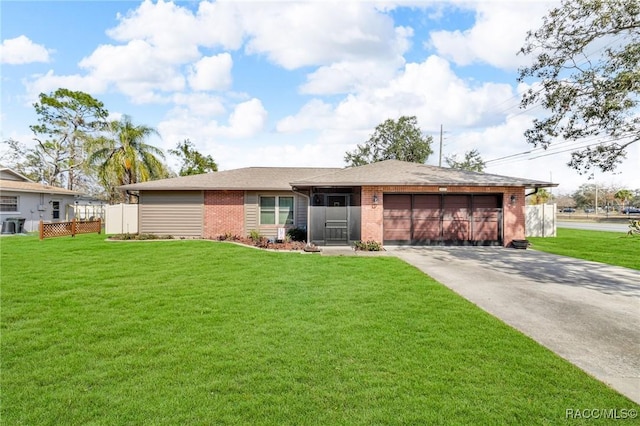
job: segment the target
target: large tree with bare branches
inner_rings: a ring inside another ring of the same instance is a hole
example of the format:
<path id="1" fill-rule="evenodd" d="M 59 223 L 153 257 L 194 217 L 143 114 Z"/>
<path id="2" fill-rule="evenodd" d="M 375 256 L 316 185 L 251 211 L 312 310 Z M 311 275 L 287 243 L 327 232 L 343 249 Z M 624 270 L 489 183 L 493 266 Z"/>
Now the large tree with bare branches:
<path id="1" fill-rule="evenodd" d="M 561 4 L 548 13 L 539 29 L 529 32 L 521 53 L 534 57 L 532 65 L 519 69 L 519 81 L 530 81 L 534 84 L 523 96 L 521 106 L 526 108 L 540 103 L 547 111 L 546 117 L 535 119 L 531 128 L 525 132 L 526 140 L 535 146 L 547 147 L 562 140 L 581 142 L 573 153 L 568 165 L 582 173 L 598 168 L 603 171 L 612 171 L 623 160 L 630 145 L 640 140 L 640 112 L 638 108 L 640 96 L 640 2 L 636 0 L 562 0 Z"/>

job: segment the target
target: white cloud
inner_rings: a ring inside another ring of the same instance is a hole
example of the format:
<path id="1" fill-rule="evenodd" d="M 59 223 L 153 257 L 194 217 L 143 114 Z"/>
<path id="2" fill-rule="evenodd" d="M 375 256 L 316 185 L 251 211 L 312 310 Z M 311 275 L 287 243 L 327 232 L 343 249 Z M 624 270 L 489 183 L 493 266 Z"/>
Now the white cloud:
<path id="1" fill-rule="evenodd" d="M 449 66 L 448 62 L 436 56 L 431 56 L 421 63 L 410 63 L 395 77 L 382 86 L 363 88 L 357 93 L 349 94 L 330 111 L 328 104 L 319 100 L 310 101 L 298 113 L 286 117 L 278 123 L 277 130 L 283 132 L 302 131 L 308 129 L 346 129 L 355 130 L 372 129 L 387 118 L 395 118 L 401 115 L 417 115 L 419 124 L 424 131 L 433 131 L 443 124 L 460 128 L 484 125 L 501 120 L 503 115 L 496 113 L 497 106 L 513 98 L 512 86 L 505 84 L 486 83 L 479 85 L 472 85 L 456 76 Z"/>
<path id="2" fill-rule="evenodd" d="M 267 120 L 268 113 L 264 108 L 260 100 L 254 98 L 248 101 L 238 104 L 229 118 L 229 126 L 225 127 L 222 133 L 226 136 L 236 138 L 244 138 L 252 136 L 263 130 Z"/>
<path id="3" fill-rule="evenodd" d="M 194 93 L 190 94 L 178 93 L 172 96 L 171 101 L 180 108 L 184 108 L 187 114 L 205 117 L 210 117 L 223 114 L 226 110 L 223 101 L 220 97 L 212 96 L 205 93 Z"/>
<path id="4" fill-rule="evenodd" d="M 404 60 L 400 55 L 396 61 L 392 61 L 380 62 L 374 59 L 359 61 L 361 62 L 339 62 L 324 66 L 307 75 L 307 82 L 300 87 L 300 92 L 304 94 L 323 95 L 327 95 L 347 93 L 361 90 L 366 87 L 371 87 L 380 85 L 389 80 L 394 76 L 398 68 L 404 65 Z"/>
<path id="5" fill-rule="evenodd" d="M 81 91 L 95 95 L 105 92 L 107 88 L 105 81 L 88 76 L 82 76 L 77 74 L 69 75 L 56 75 L 53 70 L 49 70 L 46 74 L 33 76 L 30 80 L 24 80 L 26 91 L 26 100 L 29 105 L 37 99 L 40 93 L 49 93 L 54 91 L 61 87 L 76 91 Z"/>
<path id="6" fill-rule="evenodd" d="M 199 91 L 203 91 L 224 90 L 229 88 L 232 82 L 231 71 L 233 62 L 230 53 L 222 53 L 214 56 L 206 57 L 201 59 L 193 65 L 189 77 L 189 83 L 192 89 Z"/>
<path id="7" fill-rule="evenodd" d="M 198 45 L 210 47 L 219 46 L 226 49 L 238 49 L 241 45 L 244 31 L 240 21 L 241 19 L 237 6 L 233 3 L 213 2 L 204 1 L 199 3 L 198 8 L 195 14 L 188 9 L 171 2 L 146 0 L 135 10 L 130 12 L 125 16 L 119 16 L 119 25 L 107 32 L 113 39 L 124 42 L 137 39 L 144 40 L 157 47 L 178 56 L 185 51 L 191 56 Z"/>
<path id="8" fill-rule="evenodd" d="M 498 68 L 511 70 L 529 63 L 530 59 L 517 53 L 524 43 L 527 31 L 537 29 L 541 24 L 541 17 L 546 14 L 553 3 L 545 2 L 510 2 L 497 1 L 470 3 L 466 6 L 475 7 L 476 15 L 474 26 L 466 30 L 440 31 L 431 32 L 429 44 L 433 46 L 440 55 L 462 66 L 483 62 Z"/>
<path id="9" fill-rule="evenodd" d="M 245 49 L 249 54 L 264 54 L 274 63 L 288 69 L 294 69 L 306 66 L 324 65 L 336 62 L 352 61 L 357 62 L 364 59 L 376 57 L 382 62 L 390 59 L 394 60 L 406 50 L 411 33 L 410 29 L 397 30 L 391 17 L 379 11 L 372 2 L 351 2 L 329 3 L 322 2 L 260 3 L 239 3 L 245 30 L 250 36 Z"/>
<path id="10" fill-rule="evenodd" d="M 135 40 L 121 46 L 105 45 L 99 46 L 90 56 L 81 60 L 79 66 L 88 70 L 90 75 L 94 78 L 103 81 L 107 84 L 112 84 L 131 98 L 135 102 L 152 99 L 154 90 L 159 90 L 167 92 L 182 90 L 185 86 L 185 79 L 171 63 L 166 61 L 159 53 L 158 49 L 141 40 Z"/>
<path id="11" fill-rule="evenodd" d="M 223 124 L 207 115 L 196 115 L 188 108 L 174 108 L 166 119 L 160 122 L 157 127 L 165 144 L 169 141 L 171 145 L 180 140 L 188 138 L 194 141 L 208 141 L 217 143 L 221 140 L 247 139 L 255 136 L 264 130 L 268 115 L 260 100 L 254 98 L 236 105 L 228 118 L 227 125 Z"/>
<path id="12" fill-rule="evenodd" d="M 5 39 L 0 46 L 0 53 L 1 63 L 14 65 L 31 63 L 36 62 L 50 62 L 50 51 L 43 46 L 35 43 L 26 36 L 22 35 L 12 39 Z"/>

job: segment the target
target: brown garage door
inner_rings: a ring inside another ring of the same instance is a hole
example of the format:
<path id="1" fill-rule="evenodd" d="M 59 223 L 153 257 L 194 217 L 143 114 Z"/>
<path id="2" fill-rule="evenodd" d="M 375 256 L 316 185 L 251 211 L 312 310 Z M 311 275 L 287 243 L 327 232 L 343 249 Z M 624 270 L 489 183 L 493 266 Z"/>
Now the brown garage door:
<path id="1" fill-rule="evenodd" d="M 385 194 L 383 202 L 384 206 L 384 244 L 501 244 L 501 194 L 477 195 L 463 194 Z"/>

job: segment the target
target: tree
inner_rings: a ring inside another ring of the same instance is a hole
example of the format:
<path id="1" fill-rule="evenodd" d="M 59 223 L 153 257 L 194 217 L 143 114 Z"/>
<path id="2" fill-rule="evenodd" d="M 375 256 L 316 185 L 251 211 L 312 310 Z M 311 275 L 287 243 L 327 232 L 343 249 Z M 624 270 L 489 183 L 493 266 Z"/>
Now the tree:
<path id="1" fill-rule="evenodd" d="M 218 167 L 213 158 L 209 155 L 204 155 L 196 150 L 193 144 L 188 138 L 183 141 L 178 143 L 175 149 L 170 149 L 169 153 L 181 159 L 182 165 L 178 174 L 181 176 L 200 174 L 217 171 Z"/>
<path id="2" fill-rule="evenodd" d="M 622 189 L 615 192 L 614 197 L 615 200 L 618 201 L 621 206 L 622 211 L 625 207 L 625 203 L 633 198 L 633 192 L 629 190 L 625 189 Z"/>
<path id="3" fill-rule="evenodd" d="M 29 148 L 23 143 L 12 138 L 10 138 L 2 142 L 8 147 L 0 158 L 0 163 L 18 172 L 24 176 L 36 182 L 50 182 L 54 178 L 48 174 L 49 171 L 36 149 Z"/>
<path id="4" fill-rule="evenodd" d="M 470 171 L 479 172 L 483 172 L 485 167 L 485 163 L 480 155 L 479 151 L 477 149 L 473 149 L 473 150 L 465 152 L 463 160 L 458 160 L 457 155 L 455 154 L 445 157 L 446 162 L 450 168 Z"/>
<path id="5" fill-rule="evenodd" d="M 377 126 L 374 132 L 366 143 L 357 146 L 354 151 L 345 153 L 345 162 L 350 166 L 357 166 L 390 159 L 420 163 L 425 163 L 432 151 L 431 146 L 433 140 L 431 136 L 423 136 L 421 131 L 417 124 L 417 117 L 402 116 L 396 121 L 389 119 Z"/>
<path id="6" fill-rule="evenodd" d="M 36 151 L 46 169 L 45 175 L 50 185 L 64 185 L 71 190 L 78 189 L 83 177 L 83 168 L 86 164 L 86 144 L 91 138 L 94 133 L 104 129 L 108 113 L 102 102 L 83 92 L 60 88 L 48 95 L 41 93 L 39 97 L 39 102 L 33 104 L 38 116 L 38 124 L 30 126 L 37 142 Z"/>
<path id="7" fill-rule="evenodd" d="M 640 89 L 640 2 L 633 0 L 604 1 L 599 0 L 562 0 L 561 5 L 548 13 L 539 29 L 529 32 L 520 53 L 535 56 L 534 64 L 519 70 L 519 82 L 531 77 L 541 80 L 539 86 L 534 86 L 525 93 L 520 106 L 524 108 L 539 103 L 550 112 L 546 118 L 535 119 L 531 128 L 525 132 L 526 139 L 532 145 L 546 148 L 558 138 L 570 141 L 592 142 L 574 151 L 568 165 L 582 173 L 597 167 L 603 171 L 612 171 L 625 158 L 627 147 L 640 140 L 640 117 L 637 113 Z M 602 142 L 596 142 L 597 137 L 603 138 Z"/>
<path id="8" fill-rule="evenodd" d="M 551 193 L 545 189 L 544 188 L 540 188 L 534 193 L 530 195 L 530 204 L 535 205 L 542 204 L 546 204 L 552 197 Z"/>
<path id="9" fill-rule="evenodd" d="M 89 157 L 90 164 L 98 167 L 98 176 L 107 193 L 110 202 L 121 201 L 125 195 L 117 190 L 117 186 L 168 177 L 168 169 L 160 159 L 164 159 L 164 154 L 162 150 L 144 142 L 147 137 L 157 133 L 153 128 L 143 125 L 135 126 L 129 116 L 125 115 L 118 121 L 113 121 L 108 124 L 108 130 L 111 136 L 102 136 L 94 140 L 92 144 L 96 149 Z M 133 197 L 129 196 L 128 203 L 133 202 Z"/>

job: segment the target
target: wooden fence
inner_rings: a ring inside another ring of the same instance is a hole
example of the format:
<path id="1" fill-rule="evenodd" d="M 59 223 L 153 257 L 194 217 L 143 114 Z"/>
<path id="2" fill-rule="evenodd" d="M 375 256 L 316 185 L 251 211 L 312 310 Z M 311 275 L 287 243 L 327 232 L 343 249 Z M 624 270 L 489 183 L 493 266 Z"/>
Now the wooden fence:
<path id="1" fill-rule="evenodd" d="M 73 238 L 76 234 L 95 233 L 101 234 L 102 222 L 99 217 L 97 220 L 89 221 L 79 221 L 75 219 L 71 221 L 57 222 L 45 223 L 44 221 L 40 221 L 39 226 L 39 235 L 40 239 L 71 235 Z"/>

